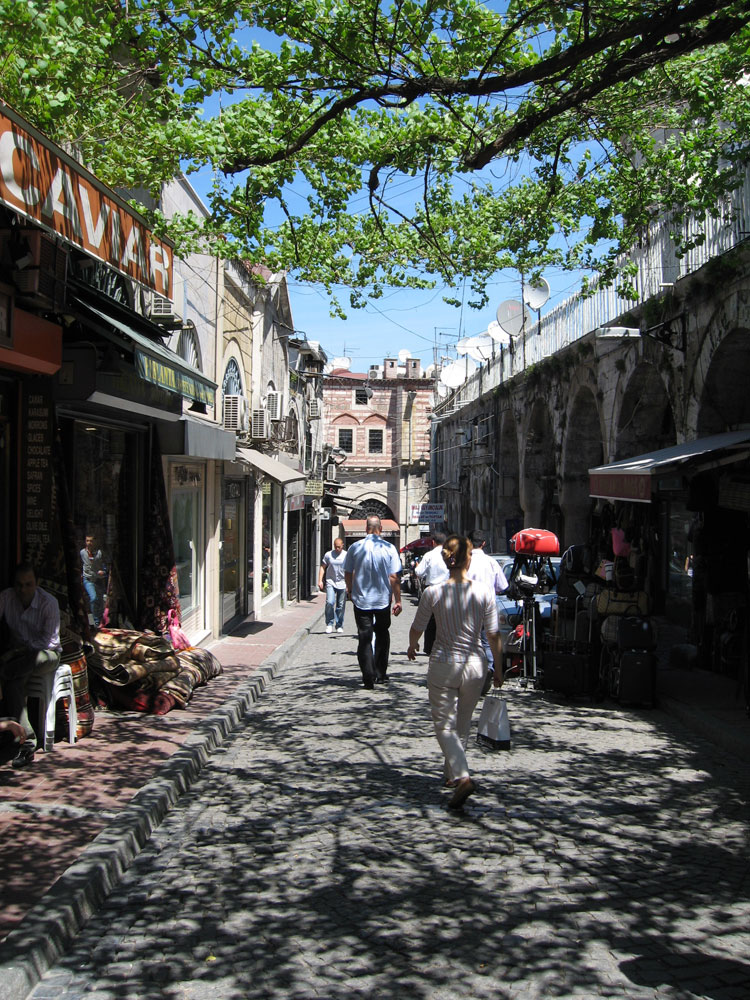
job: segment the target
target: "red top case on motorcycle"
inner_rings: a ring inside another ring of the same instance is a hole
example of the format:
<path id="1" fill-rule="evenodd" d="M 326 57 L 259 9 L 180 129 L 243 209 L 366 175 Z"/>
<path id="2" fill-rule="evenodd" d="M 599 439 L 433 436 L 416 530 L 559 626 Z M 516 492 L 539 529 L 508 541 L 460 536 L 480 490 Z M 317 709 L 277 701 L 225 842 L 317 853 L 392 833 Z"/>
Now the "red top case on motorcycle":
<path id="1" fill-rule="evenodd" d="M 511 537 L 511 548 L 515 553 L 549 556 L 558 555 L 560 551 L 559 538 L 552 532 L 546 529 L 524 528 Z"/>

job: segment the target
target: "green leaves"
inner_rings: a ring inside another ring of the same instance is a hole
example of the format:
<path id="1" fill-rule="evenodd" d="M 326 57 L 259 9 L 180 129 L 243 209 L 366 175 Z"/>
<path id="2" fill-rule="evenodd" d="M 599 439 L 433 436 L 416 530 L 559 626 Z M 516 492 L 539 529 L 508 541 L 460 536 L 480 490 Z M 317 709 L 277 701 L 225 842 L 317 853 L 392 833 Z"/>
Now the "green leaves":
<path id="1" fill-rule="evenodd" d="M 545 266 L 588 267 L 609 281 L 619 280 L 618 255 L 635 244 L 656 214 L 710 210 L 747 168 L 748 88 L 736 85 L 750 64 L 749 2 L 723 0 L 588 0 L 587 4 L 516 0 L 491 6 L 478 0 L 394 0 L 389 7 L 375 0 L 206 0 L 185 5 L 154 0 L 0 1 L 0 93 L 55 140 L 77 144 L 88 164 L 110 184 L 152 191 L 181 170 L 212 166 L 217 179 L 209 220 L 175 219 L 171 229 L 180 246 L 210 245 L 212 252 L 240 255 L 331 286 L 344 283 L 377 296 L 385 285 L 468 282 L 481 303 L 486 282 L 500 267 L 516 267 L 528 274 Z"/>

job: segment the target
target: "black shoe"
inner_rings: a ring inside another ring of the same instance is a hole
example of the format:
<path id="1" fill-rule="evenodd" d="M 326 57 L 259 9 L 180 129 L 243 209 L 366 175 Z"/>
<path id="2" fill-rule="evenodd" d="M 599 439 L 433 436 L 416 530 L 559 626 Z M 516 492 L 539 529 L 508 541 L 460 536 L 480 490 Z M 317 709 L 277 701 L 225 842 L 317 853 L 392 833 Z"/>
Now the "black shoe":
<path id="1" fill-rule="evenodd" d="M 31 740 L 26 740 L 21 746 L 16 755 L 11 762 L 11 766 L 17 769 L 29 766 L 33 761 L 36 750 L 36 747 Z"/>
<path id="2" fill-rule="evenodd" d="M 390 682 L 387 676 L 376 676 L 375 680 L 375 684 L 386 685 Z"/>

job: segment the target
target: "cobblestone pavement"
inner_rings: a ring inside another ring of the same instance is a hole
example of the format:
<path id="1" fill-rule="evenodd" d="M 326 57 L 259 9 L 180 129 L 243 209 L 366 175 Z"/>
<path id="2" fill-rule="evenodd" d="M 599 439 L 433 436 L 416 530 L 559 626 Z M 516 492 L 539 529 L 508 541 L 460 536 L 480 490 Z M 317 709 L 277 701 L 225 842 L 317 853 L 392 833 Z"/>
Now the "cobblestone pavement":
<path id="1" fill-rule="evenodd" d="M 426 659 L 409 664 L 404 653 L 413 607 L 394 623 L 390 686 L 366 692 L 360 685 L 350 608 L 343 636 L 324 634 L 322 621 L 247 716 L 246 725 L 216 751 L 198 781 L 168 816 L 98 915 L 89 922 L 71 950 L 29 995 L 36 1000 L 277 1000 L 377 998 L 435 1000 L 585 997 L 744 1000 L 750 995 L 750 882 L 747 803 L 750 780 L 745 763 L 696 738 L 661 712 L 572 703 L 506 686 L 514 737 L 512 752 L 486 756 L 473 746 L 469 755 L 479 789 L 460 815 L 446 812 L 439 749 L 432 733 L 424 684 Z"/>

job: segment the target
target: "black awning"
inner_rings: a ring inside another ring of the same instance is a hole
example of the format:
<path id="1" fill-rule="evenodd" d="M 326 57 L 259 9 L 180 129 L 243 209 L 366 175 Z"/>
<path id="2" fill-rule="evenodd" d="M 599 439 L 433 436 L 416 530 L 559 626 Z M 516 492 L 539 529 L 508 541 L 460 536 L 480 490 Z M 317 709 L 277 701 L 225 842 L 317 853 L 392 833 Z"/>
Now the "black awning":
<path id="1" fill-rule="evenodd" d="M 697 471 L 743 460 L 750 457 L 750 429 L 713 435 L 590 469 L 590 496 L 598 498 L 650 503 L 659 477 L 683 470 Z"/>

